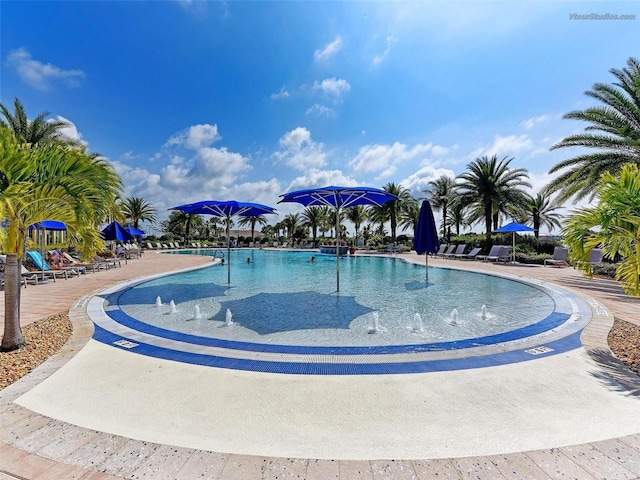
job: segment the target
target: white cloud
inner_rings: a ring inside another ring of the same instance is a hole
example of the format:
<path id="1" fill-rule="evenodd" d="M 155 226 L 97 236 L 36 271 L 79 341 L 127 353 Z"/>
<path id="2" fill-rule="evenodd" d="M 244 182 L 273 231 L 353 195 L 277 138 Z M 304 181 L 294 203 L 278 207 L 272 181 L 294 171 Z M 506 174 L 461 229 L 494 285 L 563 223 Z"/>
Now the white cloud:
<path id="1" fill-rule="evenodd" d="M 518 136 L 512 135 L 504 137 L 496 135 L 492 144 L 488 147 L 484 149 L 484 154 L 489 156 L 494 154 L 500 157 L 512 155 L 519 153 L 531 151 L 534 146 L 532 141 L 528 135 L 520 135 Z"/>
<path id="2" fill-rule="evenodd" d="M 315 104 L 306 110 L 305 115 L 312 115 L 320 117 L 330 117 L 335 115 L 335 110 L 331 108 L 319 104 Z"/>
<path id="3" fill-rule="evenodd" d="M 276 160 L 298 170 L 303 171 L 310 169 L 315 169 L 323 167 L 326 163 L 326 153 L 322 152 L 324 147 L 322 143 L 317 143 L 313 141 L 309 130 L 303 127 L 297 127 L 297 128 L 285 134 L 280 140 L 280 151 L 273 153 Z"/>
<path id="4" fill-rule="evenodd" d="M 282 99 L 290 97 L 290 95 L 288 91 L 283 87 L 282 87 L 280 91 L 277 93 L 272 93 L 270 99 L 275 100 Z"/>
<path id="5" fill-rule="evenodd" d="M 46 91 L 50 89 L 54 83 L 59 82 L 70 88 L 78 87 L 85 77 L 85 73 L 81 70 L 65 70 L 49 63 L 43 63 L 33 59 L 26 48 L 19 48 L 10 52 L 7 58 L 8 65 L 14 68 L 23 82 L 32 87 L 42 91 Z"/>
<path id="6" fill-rule="evenodd" d="M 342 79 L 338 79 L 334 77 L 323 80 L 321 82 L 315 81 L 313 86 L 313 90 L 322 92 L 325 95 L 333 97 L 338 98 L 350 90 L 350 84 L 346 80 Z"/>
<path id="7" fill-rule="evenodd" d="M 389 54 L 391 50 L 391 46 L 394 40 L 393 36 L 388 36 L 386 39 L 386 48 L 383 53 L 375 55 L 372 62 L 373 65 L 376 66 L 380 65 L 386 59 Z"/>
<path id="8" fill-rule="evenodd" d="M 314 51 L 314 62 L 325 62 L 338 53 L 342 47 L 342 38 L 338 35 L 335 40 L 325 45 L 322 49 L 318 49 Z"/>
<path id="9" fill-rule="evenodd" d="M 87 141 L 83 140 L 82 135 L 78 130 L 75 124 L 69 120 L 61 116 L 57 116 L 56 120 L 64 122 L 68 125 L 58 130 L 62 134 L 67 137 L 85 146 L 89 146 Z"/>
<path id="10" fill-rule="evenodd" d="M 378 178 L 386 178 L 395 172 L 398 164 L 412 160 L 419 156 L 428 153 L 432 148 L 432 144 L 418 144 L 410 148 L 407 145 L 396 142 L 392 145 L 368 145 L 361 148 L 355 158 L 350 161 L 348 165 L 357 173 L 376 172 L 381 172 Z"/>
<path id="11" fill-rule="evenodd" d="M 425 197 L 424 190 L 429 189 L 429 182 L 437 179 L 443 176 L 447 176 L 451 178 L 455 178 L 455 174 L 452 170 L 443 168 L 437 168 L 431 165 L 428 165 L 423 167 L 400 182 L 400 185 L 409 190 L 414 197 L 418 198 Z"/>
<path id="12" fill-rule="evenodd" d="M 218 132 L 217 125 L 203 124 L 198 124 L 190 127 L 174 135 L 165 143 L 165 147 L 176 146 L 180 146 L 194 150 L 209 146 L 216 141 L 222 138 Z"/>
<path id="13" fill-rule="evenodd" d="M 530 118 L 522 122 L 521 124 L 524 128 L 528 130 L 538 123 L 544 122 L 550 119 L 550 115 L 546 114 L 544 114 L 539 116 Z"/>

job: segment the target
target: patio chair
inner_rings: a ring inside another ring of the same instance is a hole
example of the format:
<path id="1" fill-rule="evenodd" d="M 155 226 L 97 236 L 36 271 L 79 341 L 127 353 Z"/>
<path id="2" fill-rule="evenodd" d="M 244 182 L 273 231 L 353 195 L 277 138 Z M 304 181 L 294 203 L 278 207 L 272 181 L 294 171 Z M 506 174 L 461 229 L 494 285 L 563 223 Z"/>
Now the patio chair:
<path id="1" fill-rule="evenodd" d="M 446 258 L 446 256 L 452 254 L 454 251 L 456 247 L 456 245 L 449 245 L 445 251 L 441 254 L 436 254 L 436 256 L 440 256 L 444 258 Z"/>
<path id="2" fill-rule="evenodd" d="M 488 258 L 489 259 L 493 260 L 499 256 L 500 250 L 504 246 L 500 245 L 493 245 L 487 255 L 477 255 L 476 258 L 477 260 L 488 261 Z"/>
<path id="3" fill-rule="evenodd" d="M 465 254 L 457 255 L 454 256 L 455 259 L 468 260 L 474 260 L 481 250 L 480 246 L 472 249 L 469 253 Z"/>
<path id="4" fill-rule="evenodd" d="M 444 258 L 453 258 L 457 255 L 463 255 L 466 247 L 466 244 L 459 244 L 457 246 L 453 252 L 447 253 L 444 254 Z"/>
<path id="5" fill-rule="evenodd" d="M 485 261 L 495 261 L 496 263 L 500 261 L 508 262 L 510 258 L 511 246 L 500 246 L 497 255 L 490 255 L 485 258 Z"/>
<path id="6" fill-rule="evenodd" d="M 556 246 L 553 253 L 553 257 L 549 259 L 545 259 L 543 263 L 546 268 L 547 264 L 559 266 L 569 266 L 568 259 L 568 249 L 566 248 Z"/>
<path id="7" fill-rule="evenodd" d="M 38 274 L 41 275 L 44 281 L 45 277 L 51 278 L 56 281 L 57 277 L 62 276 L 66 279 L 68 279 L 68 271 L 64 269 L 57 270 L 51 269 L 51 268 L 38 251 L 27 251 L 28 255 L 39 270 Z"/>
<path id="8" fill-rule="evenodd" d="M 448 246 L 447 244 L 440 244 L 438 251 L 433 255 L 438 256 L 442 256 L 446 250 Z"/>

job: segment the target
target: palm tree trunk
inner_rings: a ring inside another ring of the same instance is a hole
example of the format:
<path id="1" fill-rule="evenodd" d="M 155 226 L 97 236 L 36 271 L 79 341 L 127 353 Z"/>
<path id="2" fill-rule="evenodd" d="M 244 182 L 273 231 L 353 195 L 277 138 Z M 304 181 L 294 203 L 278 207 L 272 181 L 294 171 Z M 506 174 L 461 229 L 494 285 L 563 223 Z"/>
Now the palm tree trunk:
<path id="1" fill-rule="evenodd" d="M 486 237 L 487 243 L 491 243 L 492 221 L 492 215 L 493 209 L 491 204 L 488 204 L 485 208 L 485 217 Z"/>
<path id="2" fill-rule="evenodd" d="M 4 332 L 1 347 L 1 351 L 8 351 L 20 348 L 26 344 L 20 328 L 19 302 L 20 288 L 20 269 L 17 254 L 7 254 L 5 270 L 5 307 Z"/>

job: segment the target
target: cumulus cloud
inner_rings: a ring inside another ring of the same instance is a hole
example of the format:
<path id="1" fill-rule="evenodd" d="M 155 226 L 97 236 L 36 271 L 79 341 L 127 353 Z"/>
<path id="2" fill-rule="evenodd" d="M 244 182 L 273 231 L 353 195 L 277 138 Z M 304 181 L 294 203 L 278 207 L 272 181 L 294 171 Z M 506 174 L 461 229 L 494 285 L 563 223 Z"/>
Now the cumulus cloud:
<path id="1" fill-rule="evenodd" d="M 428 153 L 432 148 L 432 144 L 418 144 L 410 148 L 407 145 L 397 142 L 392 145 L 368 145 L 361 148 L 355 158 L 350 161 L 348 165 L 357 173 L 380 172 L 377 178 L 385 178 L 391 175 L 396 171 L 398 164 L 412 160 L 421 155 Z"/>
<path id="2" fill-rule="evenodd" d="M 78 130 L 75 124 L 66 118 L 61 116 L 57 116 L 56 120 L 64 122 L 68 125 L 58 130 L 61 134 L 69 138 L 86 147 L 89 144 L 82 138 L 82 134 Z"/>
<path id="3" fill-rule="evenodd" d="M 275 100 L 282 99 L 290 97 L 290 95 L 288 91 L 283 87 L 282 87 L 280 91 L 277 93 L 272 93 L 270 99 Z"/>
<path id="4" fill-rule="evenodd" d="M 307 109 L 305 113 L 307 115 L 312 115 L 320 117 L 330 117 L 335 115 L 335 110 L 331 108 L 319 104 L 315 104 Z"/>
<path id="5" fill-rule="evenodd" d="M 539 123 L 544 122 L 550 119 L 550 115 L 546 114 L 544 114 L 539 116 L 530 118 L 526 120 L 521 123 L 521 126 L 528 130 L 532 128 L 533 128 L 533 126 Z"/>
<path id="6" fill-rule="evenodd" d="M 14 68 L 21 80 L 28 85 L 36 89 L 43 91 L 47 91 L 52 88 L 53 84 L 59 83 L 67 87 L 72 88 L 80 86 L 81 82 L 85 77 L 85 73 L 81 69 L 65 70 L 49 63 L 43 63 L 37 60 L 34 60 L 26 48 L 20 48 L 10 52 L 7 58 L 7 62 L 10 67 Z"/>
<path id="7" fill-rule="evenodd" d="M 197 150 L 201 148 L 209 146 L 223 137 L 219 136 L 217 125 L 203 124 L 199 124 L 190 127 L 174 135 L 165 143 L 165 147 L 180 146 L 193 150 Z"/>
<path id="8" fill-rule="evenodd" d="M 330 97 L 339 98 L 350 90 L 350 84 L 346 80 L 342 79 L 338 79 L 334 77 L 323 80 L 321 82 L 315 81 L 313 87 L 313 91 L 318 91 L 325 95 Z"/>
<path id="9" fill-rule="evenodd" d="M 325 62 L 335 55 L 341 50 L 342 46 L 342 38 L 338 35 L 335 40 L 325 45 L 322 49 L 318 49 L 314 51 L 314 62 Z"/>
<path id="10" fill-rule="evenodd" d="M 453 179 L 456 175 L 452 170 L 444 168 L 438 168 L 432 165 L 428 165 L 423 167 L 399 183 L 401 185 L 409 190 L 413 196 L 419 198 L 425 196 L 424 191 L 429 188 L 429 182 L 437 179 L 443 176 L 449 177 Z"/>
<path id="11" fill-rule="evenodd" d="M 488 147 L 484 149 L 484 154 L 487 155 L 498 155 L 498 157 L 512 155 L 518 153 L 527 152 L 532 150 L 534 146 L 531 138 L 527 135 L 523 134 L 518 136 L 512 135 L 504 137 L 502 136 L 496 135 L 492 144 Z"/>
<path id="12" fill-rule="evenodd" d="M 323 150 L 324 147 L 322 143 L 317 143 L 312 140 L 310 131 L 303 127 L 299 127 L 287 133 L 280 138 L 280 150 L 274 153 L 276 161 L 284 163 L 289 166 L 298 170 L 304 171 L 310 169 L 322 168 L 326 163 L 326 154 Z"/>

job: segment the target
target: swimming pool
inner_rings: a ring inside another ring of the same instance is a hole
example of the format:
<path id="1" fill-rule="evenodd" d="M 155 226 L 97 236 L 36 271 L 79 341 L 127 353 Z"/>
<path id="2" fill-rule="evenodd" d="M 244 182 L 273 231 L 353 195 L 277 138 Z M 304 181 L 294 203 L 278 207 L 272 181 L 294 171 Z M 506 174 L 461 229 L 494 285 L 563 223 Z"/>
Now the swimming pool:
<path id="1" fill-rule="evenodd" d="M 235 250 L 231 255 L 232 283 L 227 285 L 226 267 L 214 266 L 122 285 L 107 292 L 91 306 L 98 340 L 142 353 L 212 366 L 289 373 L 397 373 L 489 365 L 501 361 L 519 361 L 513 354 L 555 342 L 555 346 L 538 350 L 536 354 L 551 354 L 579 345 L 577 334 L 589 315 L 589 310 L 570 294 L 550 286 L 447 268 L 430 268 L 429 283 L 425 281 L 424 265 L 416 265 L 388 257 L 347 257 L 341 260 L 342 289 L 335 293 L 335 257 L 315 254 L 316 262 L 310 262 L 312 253 L 259 250 Z M 421 325 L 416 325 L 416 313 L 420 315 Z"/>

